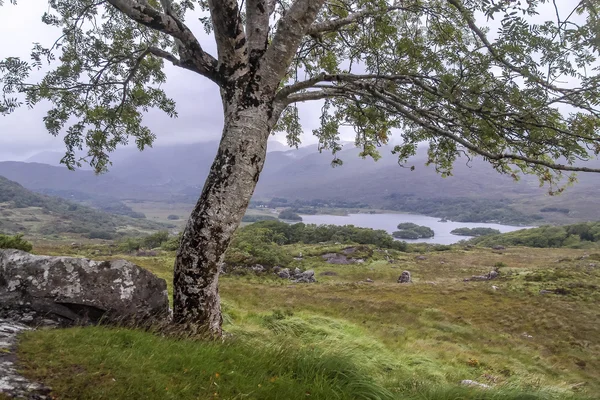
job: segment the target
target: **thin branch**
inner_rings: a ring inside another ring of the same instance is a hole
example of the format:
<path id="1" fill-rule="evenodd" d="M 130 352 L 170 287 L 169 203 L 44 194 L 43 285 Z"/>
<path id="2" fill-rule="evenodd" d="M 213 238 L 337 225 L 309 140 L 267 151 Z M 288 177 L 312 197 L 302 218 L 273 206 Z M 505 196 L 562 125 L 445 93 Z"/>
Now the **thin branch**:
<path id="1" fill-rule="evenodd" d="M 265 91 L 275 93 L 282 79 L 285 75 L 295 55 L 298 48 L 308 29 L 314 22 L 318 13 L 326 0 L 296 0 L 292 5 L 284 16 L 279 20 L 276 31 L 271 44 L 268 48 L 263 57 L 258 73 L 262 80 L 262 85 Z"/>
<path id="2" fill-rule="evenodd" d="M 166 34 L 181 41 L 185 48 L 192 58 L 189 61 L 185 60 L 186 64 L 190 63 L 194 65 L 195 69 L 190 66 L 186 69 L 194 70 L 215 82 L 219 83 L 220 77 L 217 72 L 217 61 L 209 54 L 204 51 L 199 42 L 192 32 L 180 19 L 173 15 L 167 15 L 153 8 L 146 3 L 141 3 L 131 0 L 107 0 L 109 3 L 131 19 L 141 24 Z"/>
<path id="3" fill-rule="evenodd" d="M 458 136 L 427 121 L 417 117 L 414 111 L 408 109 L 398 102 L 390 99 L 379 91 L 372 88 L 365 87 L 369 94 L 392 106 L 406 118 L 420 126 L 458 143 L 470 150 L 490 160 L 500 161 L 506 159 L 516 161 L 522 161 L 530 164 L 544 166 L 553 170 L 580 172 L 591 172 L 600 173 L 600 169 L 573 166 L 554 163 L 517 154 L 509 153 L 494 153 L 486 150 Z"/>
<path id="4" fill-rule="evenodd" d="M 391 7 L 362 9 L 343 18 L 326 21 L 313 24 L 306 33 L 309 35 L 318 35 L 319 33 L 336 31 L 343 27 L 357 22 L 362 19 L 378 15 L 382 15 L 389 12 L 400 10 L 408 10 L 408 8 L 400 6 L 389 6 Z"/>

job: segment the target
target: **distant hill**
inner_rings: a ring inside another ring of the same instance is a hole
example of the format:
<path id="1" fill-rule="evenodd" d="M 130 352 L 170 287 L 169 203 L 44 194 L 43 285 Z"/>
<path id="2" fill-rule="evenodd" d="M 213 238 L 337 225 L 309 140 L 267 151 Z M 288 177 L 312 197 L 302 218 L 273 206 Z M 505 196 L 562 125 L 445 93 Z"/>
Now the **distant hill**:
<path id="1" fill-rule="evenodd" d="M 416 156 L 410 159 L 407 166 L 415 166 L 414 170 L 399 166 L 395 155 L 391 154 L 391 147 L 381 148 L 382 157 L 378 162 L 358 157 L 359 150 L 348 144 L 338 155 L 344 162 L 342 167 L 331 168 L 332 154 L 318 152 L 316 145 L 281 151 L 282 143 L 274 142 L 269 144 L 266 164 L 255 193 L 255 199 L 268 199 L 274 197 L 308 200 L 317 199 L 355 201 L 368 204 L 373 207 L 444 216 L 444 209 L 470 209 L 499 208 L 504 214 L 514 212 L 541 218 L 548 222 L 565 223 L 600 219 L 600 209 L 596 205 L 596 200 L 600 195 L 600 175 L 580 173 L 578 182 L 561 196 L 548 196 L 546 188 L 540 188 L 536 177 L 525 176 L 518 183 L 509 177 L 498 173 L 480 158 L 469 160 L 463 157 L 458 159 L 452 177 L 444 178 L 437 174 L 433 166 L 425 166 L 427 157 L 425 148 L 420 148 Z M 112 200 L 147 200 L 165 202 L 196 202 L 217 149 L 218 141 L 201 143 L 156 147 L 142 152 L 130 149 L 115 152 L 110 172 L 97 177 L 90 171 L 80 170 L 72 172 L 63 167 L 52 167 L 37 163 L 0 162 L 0 174 L 20 183 L 28 189 L 59 195 L 71 199 L 101 195 Z M 600 161 L 594 159 L 589 165 L 600 167 Z M 100 201 L 84 203 L 97 206 Z M 476 212 L 472 218 L 480 218 L 480 213 Z"/>
<path id="2" fill-rule="evenodd" d="M 145 220 L 113 215 L 55 197 L 47 196 L 32 192 L 17 183 L 0 176 L 0 233 L 24 233 L 28 235 L 64 235 L 106 239 L 113 238 L 124 232 L 146 232 L 166 228 L 166 226 Z"/>

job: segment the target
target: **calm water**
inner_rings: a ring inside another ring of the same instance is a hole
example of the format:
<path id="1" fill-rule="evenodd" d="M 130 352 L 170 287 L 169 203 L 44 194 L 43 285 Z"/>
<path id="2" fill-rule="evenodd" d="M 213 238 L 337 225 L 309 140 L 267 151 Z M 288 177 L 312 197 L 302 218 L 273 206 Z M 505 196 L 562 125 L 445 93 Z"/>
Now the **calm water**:
<path id="1" fill-rule="evenodd" d="M 497 229 L 504 233 L 516 230 L 528 228 L 490 223 L 465 223 L 449 221 L 447 222 L 439 222 L 440 218 L 426 216 L 414 214 L 402 214 L 351 214 L 347 216 L 323 215 L 302 215 L 303 223 L 313 224 L 353 225 L 359 227 L 378 229 L 383 229 L 390 233 L 396 231 L 398 223 L 410 222 L 431 228 L 435 233 L 435 237 L 427 239 L 405 240 L 408 242 L 421 242 L 441 244 L 451 244 L 471 237 L 453 235 L 449 232 L 454 229 L 464 227 L 472 228 L 477 227 L 487 227 Z"/>

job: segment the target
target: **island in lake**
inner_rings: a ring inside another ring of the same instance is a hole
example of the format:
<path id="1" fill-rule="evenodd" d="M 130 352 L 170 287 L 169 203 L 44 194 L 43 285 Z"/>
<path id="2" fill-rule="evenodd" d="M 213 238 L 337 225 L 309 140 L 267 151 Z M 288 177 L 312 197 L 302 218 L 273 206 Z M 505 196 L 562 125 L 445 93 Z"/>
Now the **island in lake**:
<path id="1" fill-rule="evenodd" d="M 392 233 L 393 237 L 401 239 L 413 239 L 430 238 L 434 237 L 434 231 L 430 228 L 426 226 L 422 226 L 412 223 L 400 223 L 397 227 L 399 230 Z"/>

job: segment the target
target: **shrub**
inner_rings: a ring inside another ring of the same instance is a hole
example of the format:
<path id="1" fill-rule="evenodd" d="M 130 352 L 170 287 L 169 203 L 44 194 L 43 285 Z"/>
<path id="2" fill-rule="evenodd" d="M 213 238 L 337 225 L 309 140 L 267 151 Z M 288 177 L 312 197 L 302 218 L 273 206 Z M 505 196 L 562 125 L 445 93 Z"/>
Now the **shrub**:
<path id="1" fill-rule="evenodd" d="M 244 215 L 243 219 L 242 217 L 242 222 L 254 222 L 270 220 L 277 220 L 277 218 L 273 216 L 265 215 Z"/>
<path id="2" fill-rule="evenodd" d="M 168 215 L 167 219 L 170 220 L 178 220 L 181 218 L 177 215 L 171 214 L 172 215 Z"/>
<path id="3" fill-rule="evenodd" d="M 462 228 L 458 228 L 451 231 L 450 233 L 455 235 L 468 236 L 472 236 L 476 237 L 500 234 L 501 232 L 496 229 L 483 227 L 469 228 L 464 227 Z"/>
<path id="4" fill-rule="evenodd" d="M 239 229 L 235 236 L 244 235 L 266 235 L 271 243 L 284 244 L 302 243 L 311 244 L 331 241 L 345 243 L 371 244 L 383 248 L 395 249 L 401 251 L 406 251 L 408 245 L 404 242 L 395 240 L 385 230 L 376 230 L 368 228 L 362 228 L 351 225 L 340 226 L 332 225 L 320 225 L 299 223 L 291 225 L 280 221 L 261 221 Z"/>
<path id="5" fill-rule="evenodd" d="M 0 234 L 0 249 L 14 249 L 26 251 L 28 252 L 32 250 L 33 245 L 29 242 L 23 239 L 23 235 L 19 234 L 12 236 Z"/>
<path id="6" fill-rule="evenodd" d="M 169 239 L 161 244 L 161 248 L 164 250 L 169 251 L 173 251 L 178 249 L 181 241 L 182 233 L 179 233 L 178 235 L 170 237 Z"/>
<path id="7" fill-rule="evenodd" d="M 293 211 L 289 209 L 283 211 L 279 214 L 278 218 L 285 220 L 298 221 L 302 221 L 302 217 Z"/>
<path id="8" fill-rule="evenodd" d="M 92 231 L 88 233 L 88 238 L 93 239 L 98 239 L 109 240 L 113 239 L 113 234 L 109 232 L 105 231 Z"/>
<path id="9" fill-rule="evenodd" d="M 149 249 L 159 247 L 165 242 L 169 240 L 169 235 L 167 231 L 159 231 L 155 233 L 147 236 L 142 239 L 142 246 Z"/>

